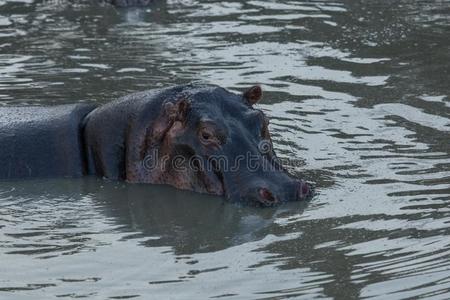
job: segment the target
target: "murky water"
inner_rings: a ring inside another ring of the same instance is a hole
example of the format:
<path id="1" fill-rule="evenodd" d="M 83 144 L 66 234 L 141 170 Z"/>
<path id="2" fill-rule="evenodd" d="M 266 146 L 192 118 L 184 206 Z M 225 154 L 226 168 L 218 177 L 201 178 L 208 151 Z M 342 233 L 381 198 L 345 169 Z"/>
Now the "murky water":
<path id="1" fill-rule="evenodd" d="M 344 299 L 450 299 L 450 0 L 388 1 L 375 0 L 214 2 L 194 0 L 160 2 L 146 9 L 117 9 L 92 2 L 66 1 L 0 0 L 0 105 L 73 103 L 83 101 L 105 102 L 134 91 L 194 81 L 207 81 L 237 91 L 256 83 L 261 83 L 266 93 L 261 107 L 271 116 L 271 127 L 279 156 L 298 160 L 292 171 L 316 183 L 319 193 L 310 203 L 294 203 L 270 209 L 239 207 L 217 198 L 184 192 L 165 187 L 106 182 L 95 178 L 46 180 L 0 183 L 0 299 L 42 299 L 86 297 L 90 299 L 204 299 L 208 298 L 243 299 L 325 298 Z"/>

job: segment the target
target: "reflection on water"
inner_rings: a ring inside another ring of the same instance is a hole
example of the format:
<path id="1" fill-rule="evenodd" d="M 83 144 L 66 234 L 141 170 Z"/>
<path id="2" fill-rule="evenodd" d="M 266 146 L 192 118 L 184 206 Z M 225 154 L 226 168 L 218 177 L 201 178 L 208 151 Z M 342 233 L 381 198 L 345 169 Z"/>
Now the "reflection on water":
<path id="1" fill-rule="evenodd" d="M 171 294 L 183 299 L 218 297 L 241 299 L 323 298 L 450 299 L 450 77 L 450 0 L 417 1 L 242 1 L 228 2 L 195 0 L 181 1 L 159 1 L 144 9 L 118 9 L 89 1 L 0 1 L 0 105 L 51 104 L 87 101 L 103 103 L 133 91 L 194 81 L 212 82 L 237 91 L 256 83 L 262 84 L 266 92 L 261 108 L 269 114 L 276 147 L 281 157 L 298 160 L 290 170 L 315 182 L 319 193 L 310 203 L 294 203 L 276 208 L 258 209 L 233 205 L 218 198 L 176 191 L 172 188 L 106 182 L 98 179 L 10 182 L 0 183 L 0 295 L 17 299 L 60 297 L 167 299 Z"/>

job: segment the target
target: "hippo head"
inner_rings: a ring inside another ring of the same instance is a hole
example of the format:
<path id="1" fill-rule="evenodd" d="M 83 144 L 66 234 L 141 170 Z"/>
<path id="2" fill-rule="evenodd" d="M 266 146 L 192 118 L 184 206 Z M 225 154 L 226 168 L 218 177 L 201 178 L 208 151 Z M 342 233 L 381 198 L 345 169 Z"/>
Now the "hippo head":
<path id="1" fill-rule="evenodd" d="M 258 86 L 252 87 L 242 95 L 238 95 L 216 86 L 192 86 L 172 94 L 159 102 L 160 109 L 154 119 L 145 126 L 140 124 L 129 137 L 128 145 L 133 144 L 132 148 L 128 146 L 126 158 L 126 179 L 130 182 L 141 182 L 161 184 L 168 184 L 181 189 L 224 196 L 233 201 L 249 202 L 265 206 L 269 206 L 286 201 L 294 201 L 304 199 L 312 193 L 309 184 L 292 176 L 282 167 L 273 150 L 271 138 L 268 128 L 269 120 L 262 111 L 253 107 L 262 98 L 262 89 Z"/>

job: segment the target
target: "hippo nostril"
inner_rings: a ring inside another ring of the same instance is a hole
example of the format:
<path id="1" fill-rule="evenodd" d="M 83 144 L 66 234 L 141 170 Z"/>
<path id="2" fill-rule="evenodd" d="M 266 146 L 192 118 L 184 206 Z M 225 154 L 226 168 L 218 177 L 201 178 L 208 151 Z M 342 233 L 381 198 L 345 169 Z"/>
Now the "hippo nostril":
<path id="1" fill-rule="evenodd" d="M 308 183 L 304 182 L 305 181 L 301 181 L 299 182 L 298 191 L 298 198 L 301 199 L 307 198 L 307 197 L 311 195 L 311 189 Z"/>
<path id="2" fill-rule="evenodd" d="M 266 202 L 275 202 L 276 200 L 272 193 L 266 188 L 260 188 L 258 192 L 261 199 Z"/>

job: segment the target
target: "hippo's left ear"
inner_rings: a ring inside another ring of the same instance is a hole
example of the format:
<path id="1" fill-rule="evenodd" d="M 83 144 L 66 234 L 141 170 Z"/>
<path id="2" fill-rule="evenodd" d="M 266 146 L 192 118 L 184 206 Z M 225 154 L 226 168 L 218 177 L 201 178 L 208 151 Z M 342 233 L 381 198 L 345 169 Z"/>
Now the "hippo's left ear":
<path id="1" fill-rule="evenodd" d="M 248 104 L 253 105 L 255 104 L 262 99 L 262 90 L 260 86 L 254 86 L 244 92 L 243 97 L 247 100 Z"/>
<path id="2" fill-rule="evenodd" d="M 182 99 L 175 102 L 167 101 L 162 104 L 162 108 L 160 116 L 154 121 L 153 125 L 152 136 L 148 139 L 156 144 L 160 142 L 168 131 L 174 124 L 175 122 L 179 122 L 184 123 L 187 117 L 188 112 L 190 108 L 190 103 L 187 99 Z"/>
<path id="3" fill-rule="evenodd" d="M 176 121 L 184 121 L 190 108 L 190 103 L 189 101 L 185 99 L 181 99 L 174 103 L 168 102 L 164 104 L 164 108 L 169 120 Z"/>

